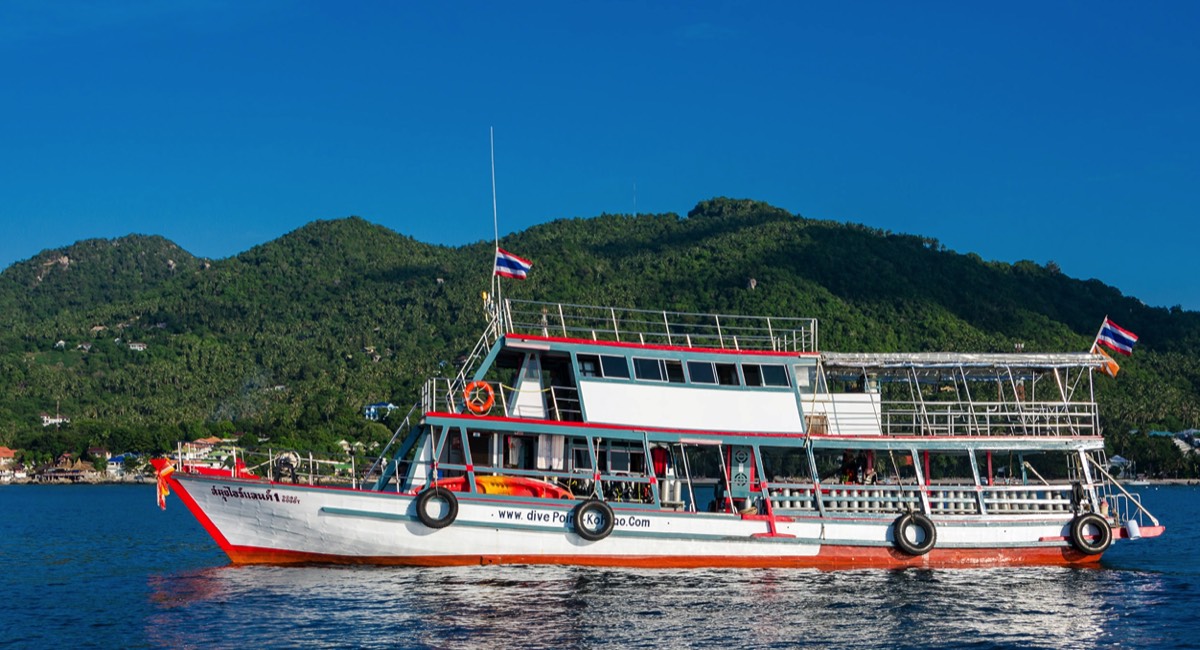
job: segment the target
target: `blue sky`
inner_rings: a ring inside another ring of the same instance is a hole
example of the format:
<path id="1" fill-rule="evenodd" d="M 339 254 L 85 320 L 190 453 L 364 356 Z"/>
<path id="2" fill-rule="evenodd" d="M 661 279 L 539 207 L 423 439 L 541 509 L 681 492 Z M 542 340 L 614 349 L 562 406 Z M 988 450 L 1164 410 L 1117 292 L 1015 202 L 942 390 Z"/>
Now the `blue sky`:
<path id="1" fill-rule="evenodd" d="M 833 219 L 937 238 L 949 248 L 997 260 L 1055 261 L 1069 276 L 1102 280 L 1152 305 L 1200 310 L 1197 250 L 1200 224 L 1200 2 L 915 3 L 575 2 L 312 2 L 200 0 L 106 2 L 10 0 L 0 5 L 0 267 L 85 238 L 159 233 L 200 257 L 226 258 L 316 220 L 356 215 L 429 243 L 457 245 L 492 238 L 488 129 L 495 128 L 500 235 L 553 219 L 633 212 L 685 212 L 714 195 L 759 199 L 811 218 Z"/>

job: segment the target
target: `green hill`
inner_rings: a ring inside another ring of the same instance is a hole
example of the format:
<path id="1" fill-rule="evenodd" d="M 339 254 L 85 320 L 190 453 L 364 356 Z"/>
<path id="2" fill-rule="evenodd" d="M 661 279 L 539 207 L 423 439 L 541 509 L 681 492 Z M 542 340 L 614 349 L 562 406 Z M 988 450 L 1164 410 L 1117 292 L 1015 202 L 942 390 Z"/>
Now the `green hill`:
<path id="1" fill-rule="evenodd" d="M 383 438 L 389 430 L 361 418 L 362 405 L 382 400 L 411 405 L 421 383 L 471 348 L 483 322 L 480 294 L 489 285 L 491 243 L 452 248 L 427 245 L 358 218 L 318 221 L 235 257 L 209 262 L 195 258 L 163 238 L 134 236 L 111 241 L 92 240 L 35 256 L 0 273 L 0 298 L 7 334 L 0 334 L 0 444 L 43 451 L 101 443 L 117 449 L 168 447 L 177 439 L 243 431 L 295 446 L 329 447 L 339 438 Z M 505 283 L 509 297 L 672 310 L 815 317 L 821 320 L 821 347 L 832 350 L 1013 350 L 1085 350 L 1105 314 L 1143 337 L 1117 381 L 1099 380 L 1106 426 L 1124 454 L 1131 443 L 1118 435 L 1132 427 L 1181 428 L 1200 425 L 1200 313 L 1151 308 L 1098 281 L 1069 279 L 1051 263 L 995 263 L 944 249 L 936 240 L 805 218 L 753 201 L 718 199 L 702 202 L 687 215 L 615 215 L 553 221 L 504 238 L 505 247 L 536 261 L 529 281 Z M 73 422 L 60 432 L 43 431 L 38 414 L 57 407 Z"/>

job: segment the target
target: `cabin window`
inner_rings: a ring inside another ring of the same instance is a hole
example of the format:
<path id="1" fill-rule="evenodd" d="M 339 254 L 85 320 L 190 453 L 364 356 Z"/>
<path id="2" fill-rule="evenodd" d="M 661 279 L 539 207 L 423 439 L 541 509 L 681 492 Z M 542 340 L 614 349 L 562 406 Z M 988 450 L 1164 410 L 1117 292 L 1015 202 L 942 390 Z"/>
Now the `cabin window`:
<path id="1" fill-rule="evenodd" d="M 588 355 L 580 354 L 578 357 L 579 372 L 581 377 L 599 377 L 599 358 L 595 355 Z"/>
<path id="2" fill-rule="evenodd" d="M 468 439 L 470 458 L 468 462 L 480 467 L 489 467 L 493 466 L 492 454 L 493 442 L 496 434 L 488 432 L 475 431 L 471 431 L 467 434 Z"/>
<path id="3" fill-rule="evenodd" d="M 687 365 L 691 383 L 712 384 L 717 383 L 715 374 L 712 362 L 707 362 L 689 361 Z"/>
<path id="4" fill-rule="evenodd" d="M 761 366 L 754 364 L 743 364 L 742 369 L 745 385 L 750 386 L 763 386 Z"/>
<path id="5" fill-rule="evenodd" d="M 571 468 L 572 471 L 581 470 L 591 470 L 592 468 L 590 453 L 585 443 L 573 447 L 573 464 Z"/>
<path id="6" fill-rule="evenodd" d="M 764 471 L 771 480 L 777 482 L 800 483 L 812 483 L 811 473 L 808 461 L 808 448 L 802 447 L 761 447 L 761 455 Z"/>
<path id="7" fill-rule="evenodd" d="M 740 385 L 738 372 L 736 364 L 732 364 L 716 363 L 715 366 L 718 383 L 722 385 Z"/>
<path id="8" fill-rule="evenodd" d="M 663 381 L 664 378 L 660 364 L 660 360 L 655 359 L 633 358 L 635 375 L 637 379 L 656 381 Z"/>
<path id="9" fill-rule="evenodd" d="M 765 364 L 746 364 L 741 365 L 746 386 L 765 386 L 786 387 L 790 385 L 785 367 L 781 365 Z"/>
<path id="10" fill-rule="evenodd" d="M 773 365 L 767 364 L 762 366 L 762 372 L 764 385 L 768 386 L 789 387 L 790 383 L 787 372 L 786 367 L 782 365 Z"/>
<path id="11" fill-rule="evenodd" d="M 634 358 L 634 365 L 636 379 L 655 381 L 666 381 L 674 383 L 684 383 L 684 376 L 682 362 L 675 360 L 654 359 Z"/>
<path id="12" fill-rule="evenodd" d="M 799 391 L 803 394 L 824 393 L 828 392 L 822 377 L 819 375 L 815 366 L 794 365 L 794 367 L 797 384 Z"/>
<path id="13" fill-rule="evenodd" d="M 600 359 L 603 376 L 607 378 L 623 378 L 627 379 L 630 377 L 629 370 L 626 358 L 617 356 L 601 355 Z"/>
<path id="14" fill-rule="evenodd" d="M 716 363 L 704 361 L 688 361 L 688 372 L 692 383 L 729 385 L 736 386 L 741 384 L 737 365 L 729 363 Z"/>
<path id="15" fill-rule="evenodd" d="M 646 471 L 644 446 L 640 442 L 606 441 L 600 453 L 601 470 L 610 473 L 642 474 Z"/>
<path id="16" fill-rule="evenodd" d="M 514 434 L 504 435 L 504 467 L 519 469 L 534 469 L 536 465 L 537 445 L 537 436 Z"/>
<path id="17" fill-rule="evenodd" d="M 622 378 L 626 379 L 630 378 L 628 364 L 625 357 L 609 355 L 595 355 L 579 354 L 578 359 L 580 376 L 587 377 Z"/>

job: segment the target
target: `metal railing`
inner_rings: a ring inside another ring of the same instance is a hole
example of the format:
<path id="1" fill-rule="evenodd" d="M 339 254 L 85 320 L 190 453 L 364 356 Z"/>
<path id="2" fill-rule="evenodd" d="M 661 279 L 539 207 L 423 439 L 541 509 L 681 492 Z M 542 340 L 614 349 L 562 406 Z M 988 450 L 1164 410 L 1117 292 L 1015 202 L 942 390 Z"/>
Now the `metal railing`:
<path id="1" fill-rule="evenodd" d="M 1093 436 L 1096 430 L 1096 404 L 1092 402 L 994 402 L 966 401 L 938 402 L 884 401 L 881 405 L 881 430 L 885 435 L 904 436 L 972 436 L 1005 435 L 1046 436 Z"/>
<path id="2" fill-rule="evenodd" d="M 1110 515 L 1119 525 L 1132 520 L 1138 521 L 1141 526 L 1147 519 L 1155 526 L 1161 525 L 1155 516 L 1141 504 L 1140 495 L 1133 494 L 1128 491 L 1100 464 L 1089 455 L 1087 459 L 1092 468 L 1100 473 L 1104 478 L 1104 488 L 1101 498 L 1110 505 Z"/>
<path id="3" fill-rule="evenodd" d="M 832 486 L 784 482 L 772 482 L 767 485 L 773 507 L 780 511 L 818 511 L 818 505 L 825 513 L 848 514 L 893 514 L 908 511 L 922 511 L 921 495 L 925 492 L 929 505 L 928 514 L 941 516 L 950 515 L 982 515 L 980 502 L 988 515 L 1066 514 L 1072 512 L 1071 485 L 1031 486 L 985 486 L 981 490 L 972 485 L 934 485 L 928 486 L 887 484 L 867 485 L 841 484 Z"/>
<path id="4" fill-rule="evenodd" d="M 516 418 L 545 419 L 559 421 L 583 421 L 578 388 L 561 386 L 521 391 L 496 381 L 484 382 L 492 389 L 493 403 L 488 409 L 477 412 L 467 410 L 465 387 L 461 389 L 453 379 L 435 378 L 427 381 L 422 389 L 421 406 L 424 412 L 463 413 L 467 412 L 479 415 L 492 415 Z M 541 408 L 523 408 L 515 397 L 530 393 L 537 393 Z"/>
<path id="5" fill-rule="evenodd" d="M 526 335 L 676 346 L 680 347 L 745 350 L 767 350 L 785 352 L 815 352 L 817 348 L 817 320 L 810 318 L 782 318 L 644 310 L 506 299 L 504 303 L 503 321 L 505 332 Z"/>
<path id="6" fill-rule="evenodd" d="M 220 477 L 314 486 L 319 485 L 330 485 L 358 487 L 364 484 L 383 458 L 347 452 L 343 454 L 321 456 L 311 452 L 300 452 L 289 450 L 276 450 L 256 451 L 233 449 L 228 455 L 222 456 L 215 454 L 206 458 L 182 458 L 178 472 Z"/>

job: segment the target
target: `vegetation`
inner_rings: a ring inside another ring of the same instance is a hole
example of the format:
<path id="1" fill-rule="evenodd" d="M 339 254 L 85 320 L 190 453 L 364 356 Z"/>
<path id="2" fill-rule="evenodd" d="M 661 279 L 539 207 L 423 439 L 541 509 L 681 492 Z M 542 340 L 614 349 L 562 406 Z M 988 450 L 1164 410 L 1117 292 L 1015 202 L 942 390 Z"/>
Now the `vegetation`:
<path id="1" fill-rule="evenodd" d="M 0 274 L 0 442 L 38 458 L 99 445 L 115 451 L 163 451 L 180 439 L 232 434 L 267 440 L 273 445 L 333 450 L 339 440 L 377 441 L 389 437 L 389 426 L 364 420 L 361 408 L 372 402 L 412 403 L 423 380 L 449 367 L 474 344 L 484 320 L 479 292 L 488 286 L 492 252 L 489 242 L 453 248 L 425 244 L 357 218 L 316 222 L 230 259 L 199 260 L 163 238 L 141 236 L 85 241 L 13 265 Z M 1200 313 L 1149 307 L 1098 281 L 1068 278 L 1051 262 L 998 263 L 948 250 L 933 239 L 801 217 L 759 202 L 713 198 L 686 215 L 614 215 L 553 221 L 506 237 L 504 246 L 537 263 L 528 281 L 505 284 L 509 297 L 673 310 L 817 317 L 824 350 L 862 350 L 1086 350 L 1105 314 L 1142 336 L 1134 357 L 1122 360 L 1120 379 L 1097 381 L 1112 449 L 1163 472 L 1195 476 L 1196 463 L 1156 443 L 1131 438 L 1127 431 L 1200 427 Z M 59 412 L 72 420 L 61 429 L 42 428 L 40 414 Z"/>

